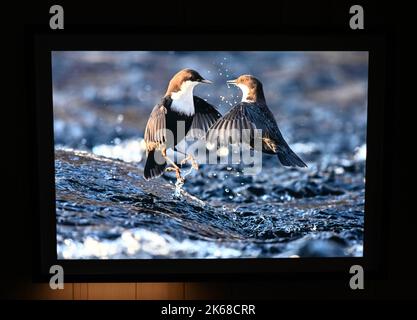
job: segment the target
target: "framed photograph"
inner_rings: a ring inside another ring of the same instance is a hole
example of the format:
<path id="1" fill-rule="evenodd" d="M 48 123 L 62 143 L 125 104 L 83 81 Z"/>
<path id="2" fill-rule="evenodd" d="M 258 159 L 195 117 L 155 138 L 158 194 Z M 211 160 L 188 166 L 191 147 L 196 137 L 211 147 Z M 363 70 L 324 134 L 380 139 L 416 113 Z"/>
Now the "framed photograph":
<path id="1" fill-rule="evenodd" d="M 142 34 L 78 35 L 35 35 L 34 40 L 34 95 L 38 141 L 39 205 L 36 217 L 36 243 L 40 244 L 36 274 L 46 276 L 51 265 L 63 265 L 66 278 L 78 281 L 111 280 L 183 280 L 227 277 L 311 275 L 321 277 L 348 272 L 350 265 L 360 264 L 371 273 L 380 270 L 381 249 L 379 245 L 382 229 L 383 155 L 381 135 L 384 121 L 385 57 L 384 37 L 376 36 L 269 34 L 193 34 L 147 33 Z"/>

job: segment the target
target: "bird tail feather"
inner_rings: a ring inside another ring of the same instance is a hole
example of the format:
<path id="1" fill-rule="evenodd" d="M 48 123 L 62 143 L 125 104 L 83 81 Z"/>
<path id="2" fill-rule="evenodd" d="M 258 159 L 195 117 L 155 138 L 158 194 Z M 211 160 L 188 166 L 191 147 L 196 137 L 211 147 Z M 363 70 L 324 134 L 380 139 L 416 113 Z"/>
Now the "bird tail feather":
<path id="1" fill-rule="evenodd" d="M 160 150 L 153 150 L 148 153 L 148 154 L 144 170 L 144 174 L 143 175 L 146 181 L 147 180 L 148 180 L 158 177 L 162 175 L 165 169 L 167 164 L 165 160 L 164 158 L 163 160 L 162 154 Z"/>
<path id="2" fill-rule="evenodd" d="M 307 167 L 307 165 L 291 150 L 292 149 L 288 147 L 283 149 L 278 150 L 278 153 L 277 153 L 279 160 L 283 166 L 298 167 Z"/>

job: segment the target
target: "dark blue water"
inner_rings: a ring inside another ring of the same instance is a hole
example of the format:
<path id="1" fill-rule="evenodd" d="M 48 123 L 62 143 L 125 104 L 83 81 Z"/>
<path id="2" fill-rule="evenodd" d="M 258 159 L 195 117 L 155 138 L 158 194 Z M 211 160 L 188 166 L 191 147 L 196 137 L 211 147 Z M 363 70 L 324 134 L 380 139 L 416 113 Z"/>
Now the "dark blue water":
<path id="1" fill-rule="evenodd" d="M 207 166 L 187 178 L 185 187 L 192 195 L 184 190 L 180 199 L 174 197 L 173 180 L 169 177 L 146 182 L 141 178 L 142 170 L 135 165 L 103 158 L 87 153 L 58 150 L 56 156 L 58 251 L 60 258 L 181 258 L 286 257 L 294 255 L 316 256 L 329 256 L 360 255 L 362 251 L 364 204 L 364 187 L 360 177 L 364 165 L 360 163 L 345 167 L 330 165 L 324 171 L 287 169 L 276 166 L 269 167 L 269 180 L 262 176 L 246 177 L 225 166 Z M 349 170 L 349 177 L 334 173 L 335 168 Z"/>

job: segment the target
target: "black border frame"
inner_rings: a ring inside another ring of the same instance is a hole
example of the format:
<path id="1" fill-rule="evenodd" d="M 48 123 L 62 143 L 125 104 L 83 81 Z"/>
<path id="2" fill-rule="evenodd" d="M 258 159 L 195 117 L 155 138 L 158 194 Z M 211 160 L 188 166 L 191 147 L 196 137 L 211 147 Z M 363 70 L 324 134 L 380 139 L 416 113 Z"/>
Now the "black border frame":
<path id="1" fill-rule="evenodd" d="M 34 33 L 28 37 L 27 65 L 33 77 L 29 77 L 28 85 L 35 85 L 30 91 L 28 102 L 30 110 L 35 108 L 35 119 L 37 150 L 37 157 L 35 167 L 38 190 L 38 206 L 33 218 L 35 244 L 33 276 L 35 280 L 44 281 L 49 279 L 49 266 L 60 263 L 64 268 L 66 281 L 190 281 L 214 279 L 243 280 L 253 280 L 277 278 L 322 279 L 345 277 L 349 274 L 350 266 L 356 264 L 362 265 L 370 277 L 378 277 L 384 272 L 383 263 L 383 222 L 385 221 L 383 172 L 384 164 L 384 139 L 386 71 L 387 67 L 386 54 L 387 49 L 385 36 L 380 34 L 337 34 L 255 33 L 241 34 L 210 31 L 187 33 L 154 30 L 154 31 L 132 33 L 86 34 L 81 32 L 56 34 Z M 328 51 L 369 51 L 367 151 L 364 250 L 364 257 L 359 258 L 247 259 L 215 259 L 109 260 L 58 260 L 56 256 L 56 233 L 54 152 L 51 51 L 58 50 L 174 50 L 249 50 Z"/>

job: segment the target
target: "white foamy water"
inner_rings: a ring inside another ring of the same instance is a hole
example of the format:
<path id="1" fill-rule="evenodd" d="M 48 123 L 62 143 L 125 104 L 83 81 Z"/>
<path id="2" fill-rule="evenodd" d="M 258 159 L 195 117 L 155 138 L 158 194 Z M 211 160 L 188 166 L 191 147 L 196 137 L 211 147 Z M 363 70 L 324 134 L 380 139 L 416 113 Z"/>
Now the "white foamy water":
<path id="1" fill-rule="evenodd" d="M 152 256 L 158 256 L 167 258 L 185 253 L 190 254 L 196 258 L 235 258 L 241 256 L 241 251 L 230 247 L 224 244 L 220 244 L 210 241 L 196 240 L 192 241 L 187 239 L 179 241 L 168 235 L 154 232 L 142 228 L 138 228 L 124 231 L 120 237 L 114 240 L 103 240 L 99 241 L 91 237 L 86 237 L 82 242 L 69 239 L 65 239 L 62 243 L 57 246 L 58 257 L 66 259 L 88 259 L 95 258 L 99 259 L 118 258 L 122 259 L 127 256 L 139 258 L 148 258 Z"/>
<path id="2" fill-rule="evenodd" d="M 311 153 L 317 150 L 318 148 L 316 144 L 311 142 L 304 143 L 300 142 L 295 143 L 291 144 L 291 149 L 296 153 L 310 154 Z"/>
<path id="3" fill-rule="evenodd" d="M 358 161 L 365 161 L 366 159 L 367 151 L 366 144 L 363 144 L 362 146 L 355 149 L 354 159 Z"/>
<path id="4" fill-rule="evenodd" d="M 103 156 L 109 158 L 121 160 L 127 162 L 141 162 L 145 155 L 146 149 L 146 145 L 143 139 L 129 139 L 114 145 L 108 145 L 104 144 L 93 147 L 92 152 L 97 155 Z"/>

